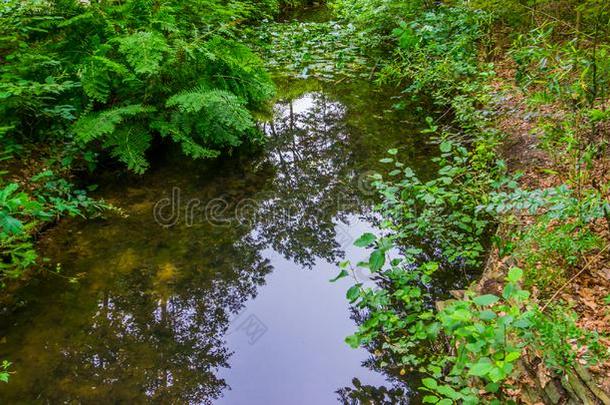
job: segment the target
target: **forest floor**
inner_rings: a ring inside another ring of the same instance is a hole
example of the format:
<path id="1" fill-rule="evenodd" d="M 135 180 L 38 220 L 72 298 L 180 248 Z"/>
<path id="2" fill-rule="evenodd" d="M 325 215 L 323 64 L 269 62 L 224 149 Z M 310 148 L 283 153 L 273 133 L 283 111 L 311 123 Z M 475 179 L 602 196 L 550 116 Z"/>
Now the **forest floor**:
<path id="1" fill-rule="evenodd" d="M 548 107 L 538 110 L 533 114 L 520 90 L 514 86 L 514 67 L 504 66 L 497 70 L 498 76 L 493 86 L 499 101 L 496 110 L 498 117 L 497 126 L 506 135 L 501 152 L 511 171 L 519 171 L 524 174 L 519 180 L 522 187 L 528 189 L 554 187 L 565 183 L 567 175 L 572 169 L 567 161 L 557 161 L 540 147 L 536 127 L 536 120 L 542 116 L 553 119 L 561 119 L 561 109 Z M 578 326 L 586 330 L 597 332 L 600 336 L 599 341 L 610 349 L 610 307 L 607 302 L 610 291 L 610 250 L 603 248 L 593 251 L 581 258 L 576 266 L 568 270 L 564 280 L 551 297 L 540 297 L 535 286 L 531 295 L 539 300 L 542 308 L 550 301 L 563 301 L 579 315 Z M 509 266 L 505 259 L 500 259 L 496 248 L 490 255 L 485 274 L 479 285 L 479 289 L 488 289 L 484 284 L 500 285 L 506 271 Z M 596 184 L 607 184 L 610 180 L 610 163 L 607 158 L 596 159 L 587 181 L 591 183 L 582 185 L 596 188 Z M 593 372 L 593 378 L 603 392 L 610 393 L 610 360 L 601 364 L 590 366 L 589 371 Z M 551 378 L 551 374 L 541 361 L 530 361 L 530 365 L 534 363 L 534 374 L 524 380 L 528 384 L 537 383 L 543 389 Z M 517 218 L 517 223 L 499 231 L 509 233 L 518 228 L 523 228 L 534 221 L 533 216 L 522 215 Z M 610 241 L 610 232 L 605 223 L 600 222 L 594 225 L 594 232 L 603 240 Z M 537 358 L 536 353 L 527 353 L 530 360 Z M 585 359 L 577 358 L 578 364 L 586 364 Z M 582 355 L 586 348 L 581 348 L 579 355 Z M 494 282 L 490 283 L 490 274 Z"/>

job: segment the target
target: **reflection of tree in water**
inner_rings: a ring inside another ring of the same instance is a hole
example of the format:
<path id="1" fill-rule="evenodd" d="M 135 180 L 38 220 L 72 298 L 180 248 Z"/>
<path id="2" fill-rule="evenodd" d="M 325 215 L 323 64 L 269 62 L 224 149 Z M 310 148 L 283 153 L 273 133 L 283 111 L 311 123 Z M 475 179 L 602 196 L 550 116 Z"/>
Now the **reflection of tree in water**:
<path id="1" fill-rule="evenodd" d="M 401 405 L 409 403 L 404 390 L 398 387 L 388 388 L 384 386 L 379 387 L 363 384 L 359 379 L 355 378 L 352 381 L 353 387 L 345 387 L 337 390 L 338 400 L 342 403 L 348 405 L 372 404 L 389 405 Z"/>
<path id="2" fill-rule="evenodd" d="M 269 159 L 276 168 L 276 175 L 270 192 L 271 196 L 262 202 L 258 211 L 259 226 L 257 230 L 260 238 L 266 240 L 274 250 L 299 263 L 310 266 L 320 257 L 331 261 L 342 255 L 336 236 L 335 223 L 344 220 L 349 212 L 360 205 L 354 203 L 358 198 L 357 188 L 352 186 L 354 175 L 349 130 L 345 121 L 346 108 L 338 102 L 331 101 L 324 93 L 310 93 L 298 99 L 279 104 L 276 108 L 276 118 L 263 126 L 269 138 Z"/>
<path id="3" fill-rule="evenodd" d="M 111 403 L 123 402 L 192 403 L 208 403 L 221 396 L 227 384 L 216 375 L 219 368 L 228 366 L 229 353 L 224 345 L 224 337 L 234 316 L 255 293 L 271 269 L 270 263 L 259 254 L 265 247 L 249 237 L 250 230 L 244 227 L 216 227 L 205 223 L 190 227 L 180 225 L 163 230 L 152 219 L 148 208 L 139 213 L 131 211 L 128 219 L 106 223 L 85 223 L 80 236 L 60 234 L 69 228 L 56 228 L 54 237 L 64 241 L 63 245 L 55 243 L 47 253 L 76 272 L 87 272 L 82 284 L 66 289 L 64 280 L 53 279 L 31 299 L 25 317 L 35 325 L 11 325 L 8 330 L 7 343 L 0 348 L 0 358 L 10 358 L 18 372 L 2 394 L 5 403 L 36 399 L 56 403 L 67 401 Z M 131 207 L 137 207 L 140 202 L 135 200 Z M 147 195 L 143 200 L 155 201 Z"/>
<path id="4" fill-rule="evenodd" d="M 356 378 L 353 382 L 353 387 L 345 387 L 338 390 L 339 399 L 345 404 L 394 403 L 398 404 L 421 403 L 421 396 L 411 388 L 421 386 L 421 380 L 425 375 L 412 368 L 401 370 L 405 362 L 403 356 L 414 356 L 418 358 L 428 358 L 431 353 L 445 352 L 449 349 L 447 340 L 441 336 L 433 342 L 427 341 L 403 351 L 385 350 L 384 347 L 387 343 L 383 338 L 375 339 L 364 347 L 372 354 L 362 365 L 369 369 L 385 375 L 387 382 L 392 384 L 392 388 L 370 386 L 361 384 Z M 434 242 L 426 240 L 411 245 L 406 240 L 400 250 L 415 247 L 421 248 L 422 252 L 417 259 L 420 263 L 432 261 L 439 263 L 440 267 L 431 283 L 421 286 L 427 293 L 421 298 L 429 308 L 433 309 L 437 302 L 451 297 L 450 291 L 463 289 L 473 280 L 478 270 L 474 268 L 468 268 L 459 260 L 453 263 L 447 262 Z M 389 297 L 393 297 L 397 287 L 393 281 L 384 276 L 378 274 L 370 278 L 375 282 L 376 287 L 387 291 Z M 352 307 L 350 318 L 358 325 L 362 325 L 370 319 L 368 311 Z M 408 317 L 408 312 L 404 311 L 400 299 L 390 298 L 392 303 L 388 305 L 398 312 L 399 316 Z"/>
<path id="5" fill-rule="evenodd" d="M 232 318 L 255 293 L 272 269 L 261 253 L 269 247 L 300 264 L 311 265 L 319 258 L 333 260 L 341 255 L 335 224 L 339 221 L 347 222 L 348 214 L 366 212 L 368 204 L 360 204 L 354 167 L 367 157 L 354 150 L 353 129 L 346 122 L 346 108 L 321 93 L 311 93 L 294 101 L 279 105 L 276 120 L 263 126 L 269 139 L 267 156 L 258 160 L 217 162 L 212 170 L 203 169 L 195 163 L 170 164 L 132 183 L 109 186 L 108 197 L 129 212 L 129 218 L 79 224 L 65 223 L 52 231 L 46 255 L 54 262 L 61 262 L 70 274 L 86 273 L 80 285 L 67 288 L 64 279 L 53 278 L 23 294 L 30 304 L 15 316 L 2 319 L 7 343 L 0 345 L 0 359 L 9 358 L 17 372 L 1 394 L 4 403 L 28 402 L 109 402 L 208 403 L 221 396 L 227 384 L 217 376 L 217 369 L 228 366 L 230 354 L 225 347 L 224 339 Z M 255 201 L 255 207 L 239 225 L 216 227 L 205 221 L 197 221 L 190 227 L 182 221 L 170 229 L 163 229 L 152 219 L 152 205 L 174 188 L 179 186 L 185 200 L 195 198 L 205 202 L 222 196 L 235 203 L 246 200 Z M 28 321 L 15 324 L 16 319 Z"/>

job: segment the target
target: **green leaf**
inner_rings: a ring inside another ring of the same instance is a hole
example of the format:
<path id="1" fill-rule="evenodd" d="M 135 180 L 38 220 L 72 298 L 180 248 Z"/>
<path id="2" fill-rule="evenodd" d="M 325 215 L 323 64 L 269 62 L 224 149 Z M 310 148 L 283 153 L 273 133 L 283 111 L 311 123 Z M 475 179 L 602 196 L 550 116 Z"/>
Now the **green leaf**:
<path id="1" fill-rule="evenodd" d="M 436 271 L 437 271 L 439 267 L 439 263 L 437 262 L 433 262 L 429 261 L 431 262 L 425 262 L 421 267 L 425 274 L 430 275 Z"/>
<path id="2" fill-rule="evenodd" d="M 496 313 L 490 310 L 485 310 L 480 312 L 479 313 L 479 319 L 486 321 L 492 320 L 492 319 L 496 318 Z"/>
<path id="3" fill-rule="evenodd" d="M 352 303 L 360 296 L 360 288 L 362 284 L 359 283 L 349 288 L 346 294 L 346 298 Z"/>
<path id="4" fill-rule="evenodd" d="M 339 274 L 334 278 L 328 281 L 332 282 L 336 282 L 336 281 L 349 275 L 349 273 L 345 270 L 341 270 Z"/>
<path id="5" fill-rule="evenodd" d="M 460 398 L 460 394 L 452 388 L 449 386 L 444 385 L 446 386 L 439 386 L 436 391 L 440 394 L 448 398 L 455 400 Z"/>
<path id="6" fill-rule="evenodd" d="M 381 250 L 377 249 L 371 255 L 369 259 L 369 267 L 372 272 L 374 272 L 378 271 L 382 268 L 385 263 L 385 255 Z"/>
<path id="7" fill-rule="evenodd" d="M 509 282 L 515 283 L 521 280 L 523 276 L 523 270 L 517 267 L 513 267 L 509 270 L 507 278 Z"/>
<path id="8" fill-rule="evenodd" d="M 506 356 L 504 360 L 506 362 L 511 362 L 516 360 L 521 356 L 520 352 L 514 351 L 513 352 L 509 352 Z"/>
<path id="9" fill-rule="evenodd" d="M 437 381 L 435 379 L 431 378 L 425 378 L 423 379 L 422 380 L 422 384 L 427 388 L 434 390 L 438 387 Z"/>
<path id="10" fill-rule="evenodd" d="M 498 392 L 499 388 L 500 388 L 500 384 L 496 383 L 490 383 L 486 385 L 485 389 L 487 392 L 494 393 Z"/>
<path id="11" fill-rule="evenodd" d="M 440 144 L 440 151 L 443 153 L 447 153 L 451 151 L 452 145 L 450 142 L 444 141 Z"/>
<path id="12" fill-rule="evenodd" d="M 495 367 L 493 367 L 491 371 L 488 373 L 488 377 L 490 378 L 492 382 L 496 383 L 506 378 L 506 374 L 502 369 Z"/>
<path id="13" fill-rule="evenodd" d="M 514 297 L 518 291 L 518 287 L 517 289 L 514 284 L 510 283 L 509 283 L 504 286 L 503 293 L 503 297 L 508 300 Z"/>
<path id="14" fill-rule="evenodd" d="M 488 306 L 496 303 L 500 299 L 497 296 L 490 294 L 480 296 L 476 297 L 473 299 L 474 303 L 480 306 Z"/>
<path id="15" fill-rule="evenodd" d="M 345 338 L 345 342 L 352 348 L 358 348 L 360 345 L 360 339 L 356 334 L 348 336 Z"/>
<path id="16" fill-rule="evenodd" d="M 524 317 L 522 317 L 514 322 L 513 325 L 513 326 L 517 328 L 524 329 L 529 327 L 533 324 L 532 323 L 528 318 Z"/>
<path id="17" fill-rule="evenodd" d="M 360 247 L 366 247 L 370 245 L 376 240 L 376 236 L 374 234 L 370 233 L 365 233 L 359 237 L 354 243 L 355 246 Z"/>
<path id="18" fill-rule="evenodd" d="M 398 152 L 398 150 L 394 148 L 392 149 L 390 149 L 386 152 L 391 155 L 396 155 Z"/>
<path id="19" fill-rule="evenodd" d="M 469 375 L 474 376 L 478 376 L 480 377 L 485 376 L 491 372 L 494 368 L 494 366 L 489 360 L 484 358 L 485 359 L 482 359 L 477 363 L 470 367 L 468 374 Z"/>
<path id="20" fill-rule="evenodd" d="M 434 404 L 438 402 L 439 400 L 439 398 L 433 395 L 427 395 L 423 397 L 422 402 L 425 403 L 430 403 Z"/>
<path id="21" fill-rule="evenodd" d="M 451 312 L 450 316 L 451 318 L 457 321 L 464 322 L 469 322 L 472 316 L 471 312 L 465 309 L 459 309 L 455 310 L 452 314 Z"/>

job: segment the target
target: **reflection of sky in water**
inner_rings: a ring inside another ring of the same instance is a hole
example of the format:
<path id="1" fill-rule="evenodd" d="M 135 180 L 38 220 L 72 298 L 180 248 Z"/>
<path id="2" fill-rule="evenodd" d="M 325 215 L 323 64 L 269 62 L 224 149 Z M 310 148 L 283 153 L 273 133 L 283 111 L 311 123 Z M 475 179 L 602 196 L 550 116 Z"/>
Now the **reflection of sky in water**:
<path id="1" fill-rule="evenodd" d="M 313 109 L 314 105 L 314 98 L 315 94 L 309 93 L 293 101 L 292 102 L 292 109 L 295 114 L 305 113 L 306 112 Z M 279 105 L 276 110 L 279 114 L 279 118 L 284 119 L 288 118 L 289 112 L 289 108 L 284 105 Z M 278 116 L 276 113 L 276 120 Z"/>
<path id="2" fill-rule="evenodd" d="M 266 278 L 265 285 L 259 288 L 257 297 L 246 303 L 243 313 L 235 322 L 234 330 L 227 338 L 228 348 L 234 352 L 230 362 L 231 367 L 220 373 L 232 389 L 226 391 L 220 403 L 235 404 L 320 404 L 336 402 L 335 390 L 351 384 L 351 378 L 357 377 L 366 384 L 379 385 L 384 383 L 384 377 L 360 366 L 369 355 L 364 349 L 353 350 L 344 343 L 344 338 L 356 330 L 344 293 L 354 281 L 350 277 L 334 283 L 328 282 L 338 271 L 332 253 L 321 260 L 317 257 L 302 262 L 312 265 L 311 269 L 302 269 L 302 264 L 288 256 L 269 248 L 262 253 L 276 270 Z M 291 204 L 288 228 L 296 229 L 305 228 L 314 237 L 325 226 L 332 241 L 325 253 L 340 252 L 353 259 L 364 257 L 366 251 L 353 247 L 353 241 L 362 233 L 371 230 L 371 225 L 356 215 L 341 215 L 343 220 L 336 220 L 343 211 L 354 207 L 340 207 L 341 197 L 353 197 L 354 191 L 340 181 L 349 167 L 350 157 L 348 129 L 345 124 L 345 106 L 330 100 L 323 93 L 310 93 L 288 103 L 276 105 L 274 122 L 265 125 L 265 131 L 272 139 L 270 156 L 278 170 L 274 182 L 278 186 L 277 193 L 281 194 L 280 205 Z M 307 224 L 299 222 L 309 220 L 308 208 L 325 204 L 334 205 L 331 218 L 312 218 L 318 220 L 329 219 L 324 223 Z M 248 327 L 244 320 L 254 316 L 260 323 L 260 337 L 256 333 L 256 326 Z M 259 223 L 256 234 L 267 235 Z M 326 176 L 330 176 L 324 187 L 320 187 Z M 281 165 L 290 161 L 290 167 Z M 272 239 L 278 239 L 277 233 Z"/>
<path id="3" fill-rule="evenodd" d="M 360 188 L 362 171 L 372 169 L 386 149 L 404 144 L 402 124 L 383 117 L 383 98 L 372 107 L 351 104 L 358 93 L 349 89 L 347 102 L 320 90 L 277 105 L 273 122 L 262 124 L 269 139 L 266 154 L 261 157 L 211 162 L 211 170 L 198 162 L 170 161 L 137 178 L 113 179 L 101 187 L 104 197 L 126 210 L 130 217 L 86 222 L 63 222 L 49 233 L 46 255 L 62 264 L 65 274 L 84 274 L 79 285 L 69 285 L 59 277 L 51 278 L 23 293 L 28 305 L 0 325 L 7 343 L 0 345 L 0 359 L 11 359 L 17 372 L 0 393 L 0 398 L 9 403 L 39 399 L 54 403 L 70 400 L 85 402 L 141 402 L 145 399 L 165 403 L 207 403 L 222 395 L 221 404 L 264 404 L 335 403 L 337 389 L 350 384 L 355 376 L 368 385 L 383 384 L 383 376 L 360 366 L 369 356 L 366 351 L 350 349 L 343 340 L 356 329 L 344 293 L 352 282 L 347 278 L 333 284 L 328 281 L 339 272 L 335 263 L 345 255 L 356 262 L 366 254 L 352 245 L 354 239 L 371 228 L 370 202 Z M 221 197 L 233 204 L 246 200 L 253 202 L 242 211 L 243 223 L 220 227 L 201 220 L 189 226 L 182 221 L 167 230 L 155 223 L 151 214 L 154 203 L 170 194 L 174 186 L 181 189 L 183 201 L 196 198 L 204 202 Z M 356 90 L 370 102 L 370 89 L 359 85 Z M 226 391 L 223 379 L 233 388 Z"/>
<path id="4" fill-rule="evenodd" d="M 336 404 L 336 389 L 351 385 L 352 378 L 357 377 L 364 383 L 375 385 L 383 385 L 385 381 L 382 376 L 361 366 L 361 362 L 370 355 L 363 349 L 353 350 L 344 343 L 344 338 L 356 329 L 344 294 L 354 280 L 346 278 L 333 283 L 328 282 L 338 271 L 336 266 L 325 261 L 318 262 L 310 271 L 299 270 L 298 265 L 267 249 L 262 255 L 270 258 L 275 271 L 266 278 L 266 285 L 259 288 L 258 296 L 246 304 L 244 314 L 254 314 L 267 328 L 266 332 L 251 345 L 246 331 L 236 331 L 228 336 L 228 347 L 235 352 L 230 361 L 231 368 L 220 373 L 233 390 L 225 392 L 225 397 L 218 403 L 235 404 Z M 371 230 L 371 226 L 350 216 L 351 226 L 341 225 L 355 235 Z M 364 258 L 366 252 L 349 244 L 345 246 L 347 256 L 354 259 Z"/>

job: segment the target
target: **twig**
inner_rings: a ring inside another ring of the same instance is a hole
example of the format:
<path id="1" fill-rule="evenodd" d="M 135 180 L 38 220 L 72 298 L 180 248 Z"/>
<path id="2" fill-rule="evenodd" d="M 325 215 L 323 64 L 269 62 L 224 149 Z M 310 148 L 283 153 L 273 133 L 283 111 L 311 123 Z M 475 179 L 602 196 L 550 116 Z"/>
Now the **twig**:
<path id="1" fill-rule="evenodd" d="M 527 6 L 523 4 L 520 4 L 520 6 L 533 12 L 536 13 L 543 15 L 553 20 L 558 23 L 566 26 L 574 30 L 574 32 L 585 36 L 589 38 L 589 39 L 593 39 L 595 38 L 591 35 L 586 33 L 579 30 L 571 24 L 565 21 L 563 21 L 543 11 Z"/>
<path id="2" fill-rule="evenodd" d="M 378 62 L 376 63 L 375 64 L 371 70 L 368 80 L 370 81 L 372 79 L 378 65 Z"/>
<path id="3" fill-rule="evenodd" d="M 586 270 L 587 270 L 593 261 L 593 260 L 587 262 L 583 268 L 569 280 L 560 287 L 546 303 L 541 309 L 542 313 L 558 295 L 566 287 Z M 610 247 L 610 245 L 606 245 L 605 247 L 598 252 L 595 258 L 599 257 L 603 253 Z"/>
<path id="4" fill-rule="evenodd" d="M 334 86 L 335 85 L 339 84 L 348 78 L 348 76 L 343 76 L 342 78 L 334 82 Z"/>

